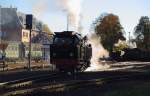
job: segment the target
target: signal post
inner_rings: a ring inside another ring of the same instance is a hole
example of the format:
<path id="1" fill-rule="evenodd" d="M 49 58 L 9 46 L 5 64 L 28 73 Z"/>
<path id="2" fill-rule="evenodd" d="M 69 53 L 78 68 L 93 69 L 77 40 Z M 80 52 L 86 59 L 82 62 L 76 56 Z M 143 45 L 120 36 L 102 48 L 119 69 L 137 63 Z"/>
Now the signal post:
<path id="1" fill-rule="evenodd" d="M 32 25 L 33 15 L 31 14 L 27 14 L 26 17 L 26 30 L 27 28 L 30 32 L 29 33 L 29 47 L 28 60 L 28 70 L 31 71 L 31 39 Z"/>

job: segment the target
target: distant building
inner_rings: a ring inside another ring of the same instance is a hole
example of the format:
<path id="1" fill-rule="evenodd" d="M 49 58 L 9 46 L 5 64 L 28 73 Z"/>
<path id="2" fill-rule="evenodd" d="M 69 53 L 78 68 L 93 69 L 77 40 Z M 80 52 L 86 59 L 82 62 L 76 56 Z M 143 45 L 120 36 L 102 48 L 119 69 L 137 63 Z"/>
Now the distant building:
<path id="1" fill-rule="evenodd" d="M 29 42 L 29 30 L 27 30 L 25 29 L 26 19 L 26 14 L 19 12 L 17 14 L 20 21 L 22 25 L 22 42 Z M 33 18 L 33 22 L 32 29 L 31 38 L 32 38 L 38 35 L 42 30 L 42 26 L 43 24 L 38 20 L 34 17 Z"/>
<path id="2" fill-rule="evenodd" d="M 21 34 L 22 30 L 22 26 L 19 19 L 18 20 L 17 12 L 17 8 L 4 8 L 0 7 L 0 40 L 3 41 L 3 40 L 6 41 L 21 41 L 21 35 L 22 33 Z"/>
<path id="3" fill-rule="evenodd" d="M 6 41 L 16 41 L 25 42 L 23 41 L 27 42 L 29 41 L 29 37 L 28 39 L 29 34 L 28 30 L 25 29 L 26 19 L 26 14 L 19 12 L 17 12 L 17 8 L 11 8 L 13 7 L 8 8 L 4 8 L 0 6 L 0 40 L 3 41 L 3 40 Z M 34 17 L 33 20 L 33 30 L 34 30 L 36 31 L 32 31 L 32 37 L 36 36 L 41 30 L 42 32 L 42 23 L 39 21 Z"/>
<path id="4" fill-rule="evenodd" d="M 22 38 L 21 42 L 28 43 L 30 38 L 29 36 L 30 32 L 29 30 L 23 29 L 22 30 L 22 35 L 21 40 Z M 32 39 L 38 35 L 39 33 L 35 31 L 32 31 L 31 36 Z M 34 42 L 33 41 L 33 43 L 34 43 Z"/>
<path id="5" fill-rule="evenodd" d="M 33 38 L 32 37 L 32 42 L 44 45 L 42 47 L 42 58 L 45 60 L 49 60 L 50 59 L 49 54 L 50 56 L 50 43 L 52 43 L 52 35 L 49 34 L 45 32 L 42 32 L 40 33 L 36 36 Z"/>
<path id="6" fill-rule="evenodd" d="M 25 57 L 28 53 L 29 37 L 29 30 L 27 30 L 25 29 L 26 19 L 26 14 L 22 13 L 17 11 L 17 8 L 11 8 L 13 7 L 8 8 L 4 8 L 0 6 L 0 44 L 6 41 L 8 44 L 8 48 L 7 46 L 6 53 L 7 57 Z M 31 34 L 32 42 L 37 44 L 32 44 L 32 50 L 34 50 L 32 55 L 37 56 L 37 55 L 40 56 L 39 54 L 41 54 L 40 51 L 44 48 L 44 50 L 47 48 L 44 47 L 46 43 L 47 44 L 50 44 L 51 41 L 47 34 L 45 32 L 41 32 L 43 31 L 42 26 L 43 28 L 43 23 L 38 20 L 34 17 L 33 18 L 33 26 Z M 42 52 L 42 53 L 46 53 L 47 52 L 43 51 Z M 43 46 L 39 46 L 39 45 L 43 45 Z M 45 59 L 45 55 L 43 55 L 44 57 Z M 36 55 L 35 53 L 36 51 Z"/>
<path id="7" fill-rule="evenodd" d="M 36 30 L 37 32 L 38 33 L 42 31 L 42 27 L 43 23 L 35 18 L 34 16 L 33 18 L 33 24 L 32 22 L 33 26 L 32 24 L 32 30 Z M 17 15 L 22 25 L 23 29 L 25 29 L 26 19 L 26 14 L 19 12 L 17 12 Z"/>

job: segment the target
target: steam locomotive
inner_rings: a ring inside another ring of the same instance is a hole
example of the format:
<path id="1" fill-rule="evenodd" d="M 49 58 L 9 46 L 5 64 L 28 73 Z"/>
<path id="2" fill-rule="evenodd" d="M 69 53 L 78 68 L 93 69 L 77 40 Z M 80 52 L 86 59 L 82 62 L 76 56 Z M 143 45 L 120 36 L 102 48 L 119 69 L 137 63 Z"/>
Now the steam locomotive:
<path id="1" fill-rule="evenodd" d="M 87 41 L 87 37 L 83 37 L 79 34 L 75 32 L 71 31 L 65 31 L 63 32 L 55 32 L 55 35 L 54 35 L 52 44 L 50 46 L 50 60 L 51 64 L 55 65 L 57 70 L 61 71 L 74 72 L 79 72 L 83 71 L 88 67 L 90 66 L 90 62 L 92 55 L 92 46 Z"/>

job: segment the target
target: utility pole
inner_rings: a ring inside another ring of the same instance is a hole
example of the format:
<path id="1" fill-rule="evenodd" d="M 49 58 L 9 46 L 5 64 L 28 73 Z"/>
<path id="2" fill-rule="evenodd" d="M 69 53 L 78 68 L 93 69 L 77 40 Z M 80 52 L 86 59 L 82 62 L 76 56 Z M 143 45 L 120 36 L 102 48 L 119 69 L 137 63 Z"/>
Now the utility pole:
<path id="1" fill-rule="evenodd" d="M 67 31 L 69 31 L 69 12 L 67 15 Z"/>
<path id="2" fill-rule="evenodd" d="M 129 48 L 130 46 L 130 40 L 131 42 L 130 37 L 130 31 L 129 34 Z"/>
<path id="3" fill-rule="evenodd" d="M 2 23 L 2 19 L 1 15 L 2 17 L 1 7 L 0 5 L 0 43 L 2 43 L 2 27 L 1 29 Z"/>
<path id="4" fill-rule="evenodd" d="M 26 15 L 26 29 L 30 30 L 29 31 L 29 47 L 28 60 L 28 70 L 31 71 L 31 38 L 32 26 L 32 22 L 33 16 L 31 14 L 27 14 L 29 15 Z"/>

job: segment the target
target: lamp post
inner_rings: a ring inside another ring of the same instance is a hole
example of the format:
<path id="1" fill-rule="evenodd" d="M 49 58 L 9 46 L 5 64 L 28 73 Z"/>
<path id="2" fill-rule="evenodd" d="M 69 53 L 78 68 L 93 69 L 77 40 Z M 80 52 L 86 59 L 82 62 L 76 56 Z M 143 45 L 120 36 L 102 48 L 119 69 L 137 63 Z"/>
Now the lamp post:
<path id="1" fill-rule="evenodd" d="M 0 44 L 2 40 L 2 28 L 1 30 L 2 23 L 2 19 L 1 14 L 2 16 L 1 12 L 2 14 L 1 9 L 1 5 L 0 8 Z"/>
<path id="2" fill-rule="evenodd" d="M 69 31 L 69 12 L 67 15 L 67 31 Z"/>

